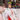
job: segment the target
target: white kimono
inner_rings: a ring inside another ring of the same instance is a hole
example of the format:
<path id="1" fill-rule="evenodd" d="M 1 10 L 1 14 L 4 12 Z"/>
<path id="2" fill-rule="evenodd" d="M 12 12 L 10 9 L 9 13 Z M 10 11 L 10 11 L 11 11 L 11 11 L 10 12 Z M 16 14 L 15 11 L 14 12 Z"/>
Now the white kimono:
<path id="1" fill-rule="evenodd" d="M 7 9 L 7 7 L 3 13 L 2 12 L 3 18 L 3 20 L 8 20 L 8 14 L 12 20 L 16 20 L 15 13 L 14 15 L 14 10 L 12 8 L 13 12 L 13 16 L 12 17 L 11 10 L 12 9 Z"/>

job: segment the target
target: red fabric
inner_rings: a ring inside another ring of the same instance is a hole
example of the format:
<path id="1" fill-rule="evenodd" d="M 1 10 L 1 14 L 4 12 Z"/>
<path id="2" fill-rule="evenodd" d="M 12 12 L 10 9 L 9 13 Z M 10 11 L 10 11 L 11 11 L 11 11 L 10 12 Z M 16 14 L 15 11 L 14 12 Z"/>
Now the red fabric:
<path id="1" fill-rule="evenodd" d="M 11 20 L 10 16 L 8 16 L 8 20 Z"/>

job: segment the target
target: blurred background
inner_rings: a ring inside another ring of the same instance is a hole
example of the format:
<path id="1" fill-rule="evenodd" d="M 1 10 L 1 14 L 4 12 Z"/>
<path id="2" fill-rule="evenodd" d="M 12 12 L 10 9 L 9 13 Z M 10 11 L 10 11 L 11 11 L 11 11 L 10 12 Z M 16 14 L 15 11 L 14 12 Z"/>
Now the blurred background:
<path id="1" fill-rule="evenodd" d="M 16 7 L 19 8 L 20 8 L 20 0 L 16 0 Z"/>
<path id="2" fill-rule="evenodd" d="M 13 8 L 14 7 L 15 8 L 16 7 L 16 0 L 0 0 L 0 6 L 4 6 L 5 5 L 6 8 Z M 3 5 L 3 4 L 5 4 Z"/>
<path id="3" fill-rule="evenodd" d="M 0 6 L 4 6 L 2 5 L 4 4 L 6 8 L 20 8 L 20 0 L 0 0 Z"/>

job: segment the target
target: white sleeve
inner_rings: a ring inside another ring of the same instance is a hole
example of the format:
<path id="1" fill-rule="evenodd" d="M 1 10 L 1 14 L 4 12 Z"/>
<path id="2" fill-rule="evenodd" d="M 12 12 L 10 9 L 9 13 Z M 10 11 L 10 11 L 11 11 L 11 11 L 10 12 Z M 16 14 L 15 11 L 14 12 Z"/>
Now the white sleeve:
<path id="1" fill-rule="evenodd" d="M 13 9 L 13 16 L 14 20 L 16 20 L 15 13 L 16 13 L 16 9 Z"/>
<path id="2" fill-rule="evenodd" d="M 6 15 L 6 20 L 8 20 L 8 16 L 10 16 L 11 12 L 10 14 L 10 10 L 8 10 L 7 9 L 6 13 L 5 17 Z"/>
<path id="3" fill-rule="evenodd" d="M 16 20 L 17 18 L 16 9 L 14 9 L 14 19 Z"/>
<path id="4" fill-rule="evenodd" d="M 5 16 L 6 20 L 8 20 L 8 10 L 5 10 Z"/>

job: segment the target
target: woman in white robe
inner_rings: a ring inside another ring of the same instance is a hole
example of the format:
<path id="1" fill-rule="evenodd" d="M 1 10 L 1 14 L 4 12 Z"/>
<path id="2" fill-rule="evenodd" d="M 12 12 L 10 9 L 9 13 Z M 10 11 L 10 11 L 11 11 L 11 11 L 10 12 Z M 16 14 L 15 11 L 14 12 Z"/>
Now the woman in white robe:
<path id="1" fill-rule="evenodd" d="M 13 9 L 8 9 L 10 8 L 6 9 L 8 8 L 2 8 L 1 12 L 2 10 L 2 14 L 3 20 L 8 20 L 8 16 L 10 16 L 11 20 L 15 20 L 14 19 L 16 20 L 15 16 L 14 11 Z M 13 11 L 13 15 L 11 14 Z M 13 10 L 12 12 L 10 11 Z M 14 18 L 13 19 L 13 17 L 14 17 Z"/>
<path id="2" fill-rule="evenodd" d="M 13 9 L 9 9 L 7 12 L 6 10 L 5 17 L 8 17 L 8 14 L 10 16 L 11 20 L 15 20 L 14 19 L 16 20 L 15 13 L 14 15 L 14 10 Z M 13 14 L 10 13 L 12 13 L 11 10 L 13 10 Z M 8 18 L 5 19 L 8 20 Z"/>

